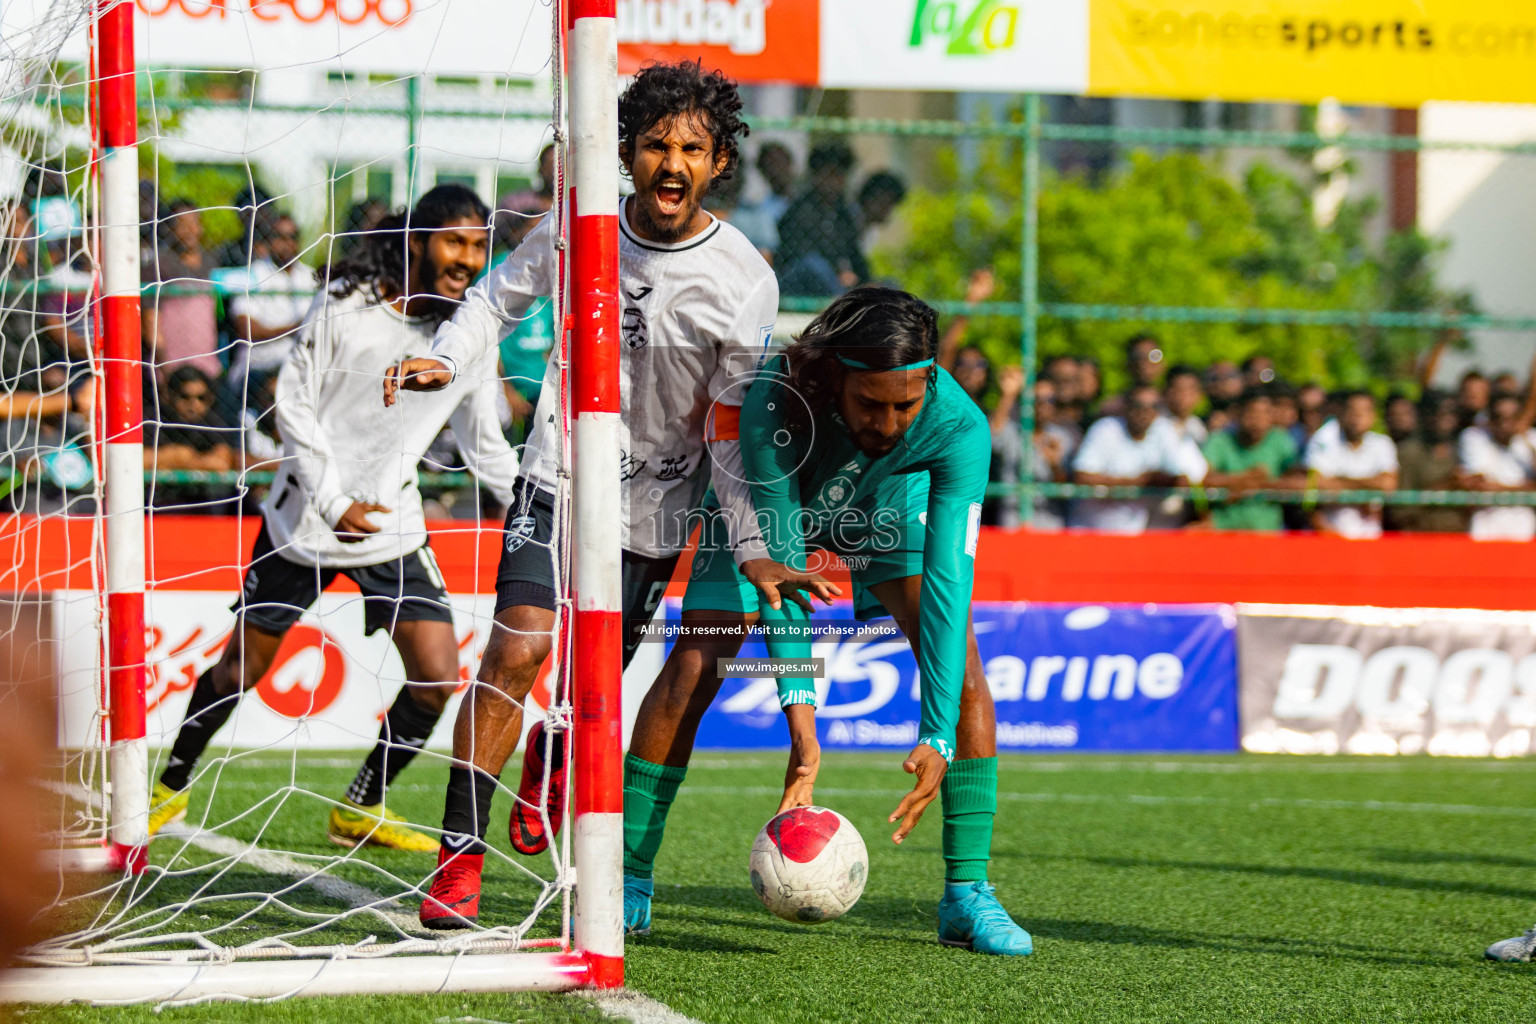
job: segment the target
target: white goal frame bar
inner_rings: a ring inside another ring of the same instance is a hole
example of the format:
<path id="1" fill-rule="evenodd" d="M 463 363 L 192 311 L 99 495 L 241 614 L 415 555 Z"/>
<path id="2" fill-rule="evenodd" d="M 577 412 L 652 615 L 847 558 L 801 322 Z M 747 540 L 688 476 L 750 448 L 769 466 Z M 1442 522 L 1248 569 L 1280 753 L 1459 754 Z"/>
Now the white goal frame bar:
<path id="1" fill-rule="evenodd" d="M 558 952 L 399 955 L 383 957 L 360 951 L 336 958 L 19 968 L 0 975 L 0 1002 L 180 1002 L 222 998 L 273 999 L 297 995 L 392 994 L 615 988 L 623 984 L 620 537 L 616 507 L 619 460 L 617 38 L 615 0 L 564 0 L 554 11 L 559 30 L 570 87 L 571 243 L 568 261 L 572 317 L 569 343 L 572 425 L 573 697 L 574 854 L 578 879 L 573 948 Z M 136 100 L 132 0 L 99 0 L 92 32 L 92 85 L 99 112 L 95 171 L 103 202 L 99 249 L 104 347 L 107 677 L 111 795 L 106 846 L 66 852 L 59 863 L 68 869 L 142 873 L 148 846 L 149 764 L 146 735 L 144 619 L 146 507 L 142 469 L 143 426 L 140 361 Z"/>

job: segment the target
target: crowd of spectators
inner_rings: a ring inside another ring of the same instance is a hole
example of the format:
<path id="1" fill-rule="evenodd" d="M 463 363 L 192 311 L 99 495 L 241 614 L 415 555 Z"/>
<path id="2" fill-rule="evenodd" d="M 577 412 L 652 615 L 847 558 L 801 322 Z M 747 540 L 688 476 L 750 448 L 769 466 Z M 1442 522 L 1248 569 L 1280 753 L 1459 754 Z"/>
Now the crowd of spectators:
<path id="1" fill-rule="evenodd" d="M 1133 535 L 1150 529 L 1295 530 L 1371 539 L 1386 531 L 1466 533 L 1479 540 L 1536 540 L 1536 508 L 1526 505 L 1390 504 L 1363 496 L 1361 502 L 1321 500 L 1330 492 L 1465 491 L 1492 493 L 1536 492 L 1536 380 L 1525 386 L 1512 374 L 1465 373 L 1454 393 L 1426 387 L 1418 399 L 1394 392 L 1382 403 L 1368 390 L 1327 391 L 1316 384 L 1293 385 L 1278 377 L 1271 359 L 1255 355 L 1239 365 L 1223 360 L 1202 368 L 1169 363 L 1157 336 L 1139 332 L 1125 342 L 1125 371 L 1132 384 L 1121 394 L 1102 395 L 1100 367 L 1092 360 L 1061 355 L 1045 360 L 1034 386 L 1033 444 L 1025 444 L 1018 410 L 1023 376 L 1015 366 L 994 370 L 980 349 L 962 344 L 964 323 L 956 322 L 944 339 L 939 360 L 990 416 L 994 450 L 992 480 L 1016 484 L 1028 474 L 1036 483 L 1147 489 L 1141 497 L 1112 491 L 1068 497 L 1036 496 L 1030 522 L 1035 529 L 1079 528 Z M 989 500 L 983 521 L 1008 527 L 1022 521 L 1016 496 Z M 982 301 L 990 291 L 989 274 L 974 278 L 969 301 Z"/>
<path id="2" fill-rule="evenodd" d="M 866 174 L 856 190 L 851 188 L 857 162 L 852 149 L 843 141 L 819 143 L 809 151 L 804 175 L 796 174 L 794 154 L 783 144 L 769 141 L 759 148 L 754 165 L 767 190 L 757 201 L 746 202 L 741 199 L 744 182 L 741 175 L 722 183 L 709 208 L 743 232 L 775 269 L 782 295 L 793 297 L 828 297 L 874 280 L 867 256 L 873 234 L 888 222 L 908 191 L 904 180 L 885 169 Z"/>
<path id="3" fill-rule="evenodd" d="M 1082 528 L 1127 534 L 1152 529 L 1309 530 L 1365 539 L 1387 531 L 1468 533 L 1476 539 L 1536 539 L 1536 507 L 1516 504 L 1485 506 L 1319 501 L 1328 491 L 1536 492 L 1536 381 L 1525 387 L 1511 374 L 1466 373 L 1453 393 L 1428 388 L 1442 346 L 1424 367 L 1418 396 L 1395 392 L 1382 403 L 1367 391 L 1330 392 L 1315 383 L 1286 383 L 1264 355 L 1198 367 L 1171 363 L 1158 336 L 1137 332 L 1123 346 L 1128 389 L 1106 396 L 1098 362 L 1065 354 L 1045 359 L 1033 384 L 1033 433 L 1020 425 L 1026 376 L 1018 365 L 994 367 L 982 348 L 965 343 L 967 321 L 955 317 L 944 336 L 937 360 L 986 411 L 993 432 L 993 482 L 1075 484 L 1106 491 L 1034 495 L 1030 521 L 1035 529 Z M 277 376 L 318 287 L 314 259 L 305 260 L 297 222 L 257 188 L 248 188 L 234 199 L 241 235 L 212 248 L 205 244 L 203 211 L 185 198 L 159 203 L 153 182 L 140 192 L 146 469 L 159 471 L 152 501 L 189 510 L 226 512 L 260 493 L 186 473 L 270 469 L 282 451 L 271 410 Z M 0 323 L 0 417 L 9 507 L 59 507 L 90 488 L 91 317 L 84 220 L 59 171 L 38 168 L 17 200 L 0 207 L 6 285 Z M 906 195 L 903 181 L 886 170 L 867 174 L 854 190 L 854 154 L 840 141 L 815 146 L 800 174 L 790 148 L 768 141 L 755 154 L 759 197 L 747 203 L 740 174 L 710 197 L 709 209 L 740 228 L 775 266 L 785 296 L 828 296 L 870 281 L 869 241 Z M 501 343 L 505 425 L 512 440 L 520 442 L 535 408 L 555 330 L 552 305 L 545 301 L 519 322 Z M 553 147 L 545 147 L 534 186 L 500 197 L 492 226 L 497 258 L 504 258 L 552 206 L 557 180 Z M 385 203 L 370 198 L 353 206 L 325 245 L 337 256 L 390 213 Z M 984 522 L 1011 527 L 1023 521 L 1020 493 L 1005 486 L 984 507 Z M 968 283 L 967 302 L 987 302 L 997 282 L 983 269 Z M 451 439 L 443 439 L 441 466 L 453 469 Z"/>
<path id="4" fill-rule="evenodd" d="M 236 487 L 226 476 L 232 472 L 273 469 L 282 449 L 273 410 L 277 378 L 325 274 L 315 269 L 342 256 L 391 211 L 379 198 L 360 201 L 341 214 L 337 232 L 305 252 L 296 220 L 263 190 L 250 186 L 232 198 L 240 233 L 215 246 L 206 243 L 206 211 L 185 196 L 162 199 L 155 181 L 140 182 L 140 255 L 145 469 L 155 471 L 149 499 L 159 508 L 188 512 L 227 513 L 262 498 L 261 486 Z M 95 312 L 86 300 L 93 281 L 83 212 L 58 169 L 36 168 L 15 200 L 0 203 L 0 269 L 4 270 L 0 312 L 0 501 L 6 509 L 87 511 L 94 480 L 89 414 L 96 390 L 91 367 Z M 504 341 L 505 425 L 518 441 L 530 418 L 554 333 L 552 310 L 544 303 Z M 555 186 L 553 150 L 547 147 L 540 158 L 540 178 L 530 189 L 503 197 L 494 225 L 496 248 L 504 257 L 550 207 Z M 451 457 L 441 468 L 456 469 Z"/>

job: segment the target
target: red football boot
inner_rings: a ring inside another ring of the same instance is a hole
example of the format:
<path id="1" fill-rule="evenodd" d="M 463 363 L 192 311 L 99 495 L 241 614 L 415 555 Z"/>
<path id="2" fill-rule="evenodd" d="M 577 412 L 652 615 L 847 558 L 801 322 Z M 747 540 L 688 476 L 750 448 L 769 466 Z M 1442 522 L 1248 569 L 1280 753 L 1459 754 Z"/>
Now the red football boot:
<path id="1" fill-rule="evenodd" d="M 477 923 L 484 855 L 456 853 L 450 848 L 449 837 L 445 835 L 438 857 L 438 866 L 428 894 L 422 903 L 419 915 L 422 925 L 429 929 L 444 930 L 471 927 Z"/>
<path id="2" fill-rule="evenodd" d="M 539 810 L 544 782 L 545 764 L 545 723 L 541 720 L 532 727 L 526 741 L 520 784 L 509 822 L 510 841 L 515 850 L 525 855 L 539 854 L 548 848 L 550 836 L 546 832 Z M 559 831 L 565 808 L 567 764 L 566 751 L 566 735 L 562 732 L 555 735 L 549 774 L 548 818 L 555 832 Z"/>

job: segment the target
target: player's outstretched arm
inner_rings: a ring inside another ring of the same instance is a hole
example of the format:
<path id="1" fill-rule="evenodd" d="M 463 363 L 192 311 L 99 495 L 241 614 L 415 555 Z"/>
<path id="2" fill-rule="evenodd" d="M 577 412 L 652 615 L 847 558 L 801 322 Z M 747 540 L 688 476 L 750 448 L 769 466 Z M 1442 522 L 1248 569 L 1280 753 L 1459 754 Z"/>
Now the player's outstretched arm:
<path id="1" fill-rule="evenodd" d="M 390 367 L 385 371 L 384 386 L 384 405 L 390 406 L 394 405 L 399 390 L 420 391 L 433 391 L 440 390 L 448 385 L 453 377 L 452 369 L 439 360 L 428 358 L 410 358 Z"/>
<path id="2" fill-rule="evenodd" d="M 785 777 L 784 792 L 777 814 L 795 808 L 814 804 L 814 786 L 819 772 L 820 748 L 815 729 L 815 705 L 798 703 L 785 706 L 784 710 L 791 737 L 791 748 Z"/>

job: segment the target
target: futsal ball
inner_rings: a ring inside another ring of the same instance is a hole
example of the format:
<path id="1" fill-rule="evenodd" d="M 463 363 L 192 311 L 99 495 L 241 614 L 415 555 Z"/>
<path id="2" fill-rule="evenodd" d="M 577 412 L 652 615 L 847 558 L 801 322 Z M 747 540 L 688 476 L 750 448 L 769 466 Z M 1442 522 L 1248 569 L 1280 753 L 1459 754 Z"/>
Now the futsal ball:
<path id="1" fill-rule="evenodd" d="M 836 919 L 850 909 L 862 895 L 868 873 L 868 858 L 864 841 L 852 823 L 840 814 L 824 807 L 811 806 L 791 809 L 774 817 L 760 830 L 754 842 L 749 861 L 750 877 L 756 895 L 771 912 L 789 921 L 812 924 Z"/>

